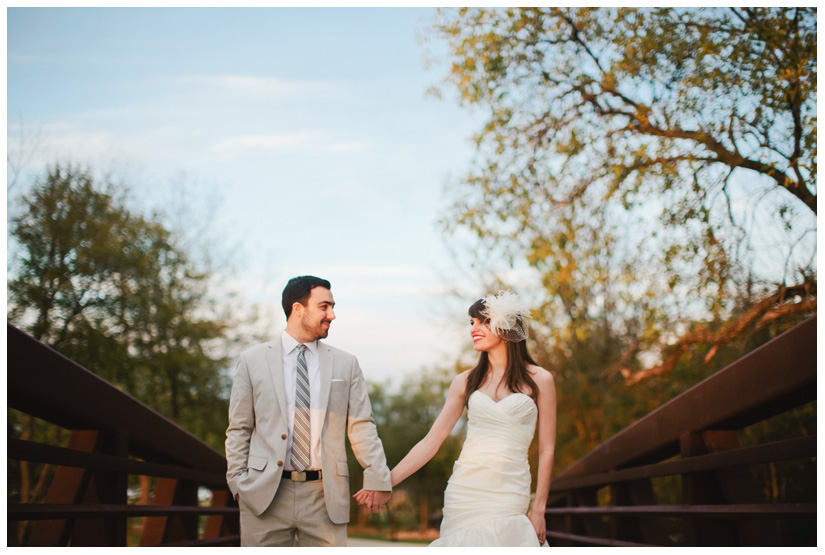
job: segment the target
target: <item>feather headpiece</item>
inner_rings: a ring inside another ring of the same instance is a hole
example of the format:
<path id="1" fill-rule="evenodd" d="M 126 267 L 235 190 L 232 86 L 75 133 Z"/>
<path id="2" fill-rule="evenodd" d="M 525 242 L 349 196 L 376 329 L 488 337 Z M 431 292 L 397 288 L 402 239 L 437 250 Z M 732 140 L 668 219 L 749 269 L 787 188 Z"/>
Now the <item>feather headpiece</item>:
<path id="1" fill-rule="evenodd" d="M 526 333 L 523 320 L 530 317 L 530 312 L 527 306 L 511 291 L 501 291 L 497 294 L 491 294 L 483 299 L 485 307 L 482 313 L 489 321 L 490 327 L 494 334 L 507 341 L 518 342 L 526 339 Z"/>

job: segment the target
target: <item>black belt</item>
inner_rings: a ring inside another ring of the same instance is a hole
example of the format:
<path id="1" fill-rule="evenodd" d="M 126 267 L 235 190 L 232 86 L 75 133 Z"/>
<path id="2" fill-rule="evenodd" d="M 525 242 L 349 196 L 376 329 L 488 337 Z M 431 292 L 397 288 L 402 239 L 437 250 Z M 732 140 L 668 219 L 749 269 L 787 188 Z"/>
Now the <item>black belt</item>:
<path id="1" fill-rule="evenodd" d="M 283 479 L 288 479 L 297 482 L 313 481 L 320 480 L 322 476 L 320 470 L 296 471 L 292 471 L 284 470 L 282 475 Z"/>

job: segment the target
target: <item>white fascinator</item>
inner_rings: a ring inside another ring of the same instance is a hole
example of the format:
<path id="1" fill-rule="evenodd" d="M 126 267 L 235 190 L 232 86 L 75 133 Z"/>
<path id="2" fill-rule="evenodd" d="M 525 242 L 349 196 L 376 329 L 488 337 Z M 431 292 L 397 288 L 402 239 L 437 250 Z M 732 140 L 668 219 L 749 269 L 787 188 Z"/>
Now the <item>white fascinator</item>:
<path id="1" fill-rule="evenodd" d="M 526 340 L 526 332 L 523 321 L 531 316 L 528 308 L 514 292 L 508 290 L 486 296 L 483 300 L 485 307 L 482 313 L 489 321 L 490 328 L 495 335 L 506 341 L 517 342 Z"/>

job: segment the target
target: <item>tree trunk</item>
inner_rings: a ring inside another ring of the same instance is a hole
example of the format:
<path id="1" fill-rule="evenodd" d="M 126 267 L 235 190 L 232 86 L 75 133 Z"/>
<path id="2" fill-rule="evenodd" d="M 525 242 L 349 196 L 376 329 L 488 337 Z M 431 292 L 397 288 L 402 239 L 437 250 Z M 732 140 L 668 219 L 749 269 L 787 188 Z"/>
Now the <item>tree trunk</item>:
<path id="1" fill-rule="evenodd" d="M 422 534 L 427 530 L 428 526 L 428 516 L 429 512 L 428 507 L 428 496 L 425 492 L 421 492 L 419 496 L 419 530 Z"/>

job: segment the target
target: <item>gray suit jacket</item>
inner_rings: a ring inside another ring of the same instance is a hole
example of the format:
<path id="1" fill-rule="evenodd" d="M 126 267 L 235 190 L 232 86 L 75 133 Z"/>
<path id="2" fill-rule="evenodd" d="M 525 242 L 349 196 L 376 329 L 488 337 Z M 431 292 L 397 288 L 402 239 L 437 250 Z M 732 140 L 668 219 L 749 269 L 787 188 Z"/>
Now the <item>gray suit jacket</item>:
<path id="1" fill-rule="evenodd" d="M 226 434 L 227 482 L 233 495 L 240 495 L 256 515 L 263 513 L 271 503 L 279 486 L 287 455 L 287 439 L 288 425 L 280 339 L 256 346 L 242 353 L 239 359 L 230 397 L 229 422 Z M 349 522 L 350 494 L 345 439 L 348 434 L 354 454 L 364 470 L 364 489 L 391 491 L 391 481 L 382 444 L 377 434 L 363 374 L 354 356 L 318 341 L 321 378 L 320 409 L 326 412 L 321 435 L 323 484 L 326 506 L 331 520 L 339 524 Z"/>

